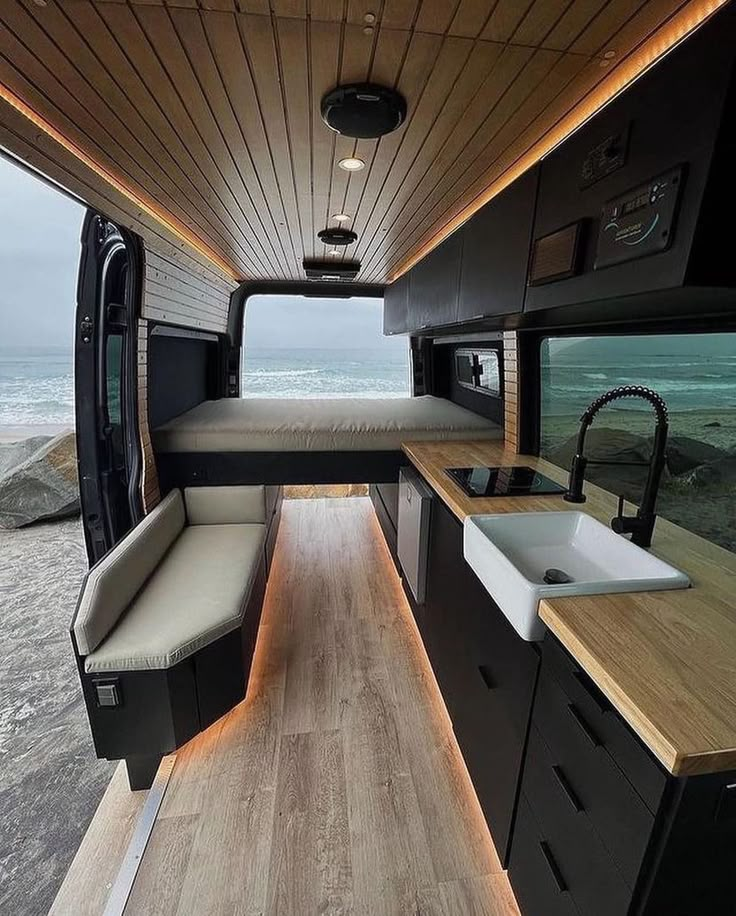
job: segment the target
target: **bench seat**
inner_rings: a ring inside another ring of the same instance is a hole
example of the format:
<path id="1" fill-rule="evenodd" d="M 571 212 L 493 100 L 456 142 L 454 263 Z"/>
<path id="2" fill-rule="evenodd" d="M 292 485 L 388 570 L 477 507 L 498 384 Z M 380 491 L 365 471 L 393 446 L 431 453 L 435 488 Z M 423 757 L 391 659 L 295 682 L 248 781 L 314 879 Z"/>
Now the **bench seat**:
<path id="1" fill-rule="evenodd" d="M 245 696 L 257 637 L 268 574 L 278 528 L 282 494 L 280 487 L 240 486 L 174 489 L 90 571 L 83 585 L 71 632 L 97 756 L 125 760 L 132 789 L 149 787 L 161 756 L 176 750 L 235 706 Z"/>
<path id="2" fill-rule="evenodd" d="M 203 524 L 184 527 L 163 560 L 107 637 L 84 661 L 87 673 L 169 668 L 223 635 L 239 627 L 264 547 L 266 529 L 264 524 Z"/>

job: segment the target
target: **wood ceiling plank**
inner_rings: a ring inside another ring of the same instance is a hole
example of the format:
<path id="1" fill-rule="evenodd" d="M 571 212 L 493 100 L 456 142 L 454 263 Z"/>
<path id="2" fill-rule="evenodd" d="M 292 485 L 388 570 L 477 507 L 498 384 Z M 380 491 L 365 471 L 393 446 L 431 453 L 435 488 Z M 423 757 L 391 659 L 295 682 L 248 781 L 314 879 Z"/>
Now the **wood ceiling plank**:
<path id="1" fill-rule="evenodd" d="M 361 82 L 367 80 L 377 41 L 377 34 L 365 35 L 359 26 L 345 25 L 343 33 L 342 55 L 340 61 L 339 84 L 351 82 Z M 358 148 L 358 140 L 335 134 L 330 176 L 329 195 L 329 214 L 341 212 L 345 209 L 345 201 L 350 188 L 357 186 L 362 187 L 366 179 L 369 168 L 354 173 L 346 172 L 337 165 L 341 159 L 355 156 Z M 370 141 L 370 145 L 375 145 L 376 141 Z M 363 145 L 364 155 L 367 146 Z M 372 146 L 367 147 L 372 150 Z"/>
<path id="2" fill-rule="evenodd" d="M 254 230 L 262 241 L 260 247 L 272 268 L 287 272 L 287 257 L 278 232 L 249 149 L 224 84 L 224 80 L 204 29 L 201 14 L 195 11 L 171 9 L 170 14 L 171 22 L 185 52 L 202 94 L 206 100 L 212 119 L 216 124 L 227 151 L 240 180 L 237 187 L 233 187 L 233 192 L 242 200 L 241 188 L 247 189 L 247 202 L 243 199 L 244 209 L 249 204 L 255 221 Z M 227 16 L 234 34 L 236 30 L 233 14 Z"/>
<path id="3" fill-rule="evenodd" d="M 221 179 L 223 189 L 235 205 L 234 216 L 242 223 L 253 259 L 267 275 L 279 268 L 269 248 L 258 213 L 212 109 L 195 72 L 192 58 L 187 54 L 183 32 L 178 30 L 172 15 L 195 17 L 199 14 L 185 11 L 170 11 L 157 7 L 138 7 L 136 13 L 139 23 L 160 61 L 173 88 L 178 103 L 176 107 L 180 120 L 180 128 L 188 143 L 204 147 Z"/>
<path id="4" fill-rule="evenodd" d="M 311 109 L 314 114 L 312 129 L 312 171 L 313 191 L 311 204 L 313 232 L 319 232 L 329 224 L 330 189 L 332 180 L 333 160 L 336 135 L 322 121 L 319 113 L 321 97 L 337 84 L 340 53 L 341 29 L 338 23 L 312 20 L 310 24 L 310 35 Z M 325 249 L 314 234 L 305 248 L 305 255 L 312 257 L 322 257 Z"/>
<path id="5" fill-rule="evenodd" d="M 271 10 L 274 16 L 278 17 L 306 19 L 307 13 L 307 0 L 270 0 Z"/>
<path id="6" fill-rule="evenodd" d="M 513 43 L 536 47 L 546 47 L 546 38 L 569 9 L 572 4 L 573 0 L 547 0 L 543 3 L 533 3 L 515 30 L 511 39 Z"/>
<path id="7" fill-rule="evenodd" d="M 383 0 L 383 10 L 381 16 L 381 28 L 388 29 L 409 30 L 412 28 L 422 2 L 422 0 Z"/>
<path id="8" fill-rule="evenodd" d="M 514 33 L 532 5 L 540 0 L 499 0 L 480 37 L 485 40 L 508 43 Z M 542 2 L 552 2 L 556 4 L 559 0 L 542 0 Z"/>
<path id="9" fill-rule="evenodd" d="M 369 78 L 384 85 L 393 87 L 397 84 L 403 67 L 411 33 L 408 31 L 382 28 L 379 32 L 377 45 Z M 349 184 L 342 210 L 353 217 L 353 224 L 356 216 L 363 208 L 366 192 L 371 186 L 375 186 L 371 181 L 377 156 L 383 154 L 388 165 L 394 159 L 396 146 L 390 154 L 385 153 L 385 145 L 390 142 L 389 137 L 395 138 L 398 146 L 399 135 L 395 133 L 375 141 L 357 141 L 356 154 L 367 162 L 365 177 L 360 183 L 356 181 Z M 358 256 L 358 247 L 351 246 L 344 252 L 344 258 L 352 259 Z M 352 224 L 346 224 L 352 229 Z"/>
<path id="10" fill-rule="evenodd" d="M 475 100 L 502 52 L 502 45 L 484 42 L 478 42 L 470 45 L 470 54 L 464 67 L 441 108 L 437 119 L 410 168 L 406 171 L 401 190 L 402 199 L 406 201 L 436 163 L 442 151 L 447 145 L 449 139 L 467 117 L 469 109 Z M 362 242 L 362 254 L 373 246 L 376 232 L 370 240 L 367 236 Z M 388 231 L 389 225 L 382 220 L 380 232 Z"/>
<path id="11" fill-rule="evenodd" d="M 98 9 L 111 33 L 115 36 L 137 77 L 137 81 L 131 81 L 130 87 L 137 105 L 142 95 L 154 98 L 160 114 L 154 114 L 156 127 L 175 144 L 175 149 L 183 150 L 182 161 L 198 185 L 202 187 L 222 220 L 228 227 L 231 235 L 241 243 L 243 253 L 237 263 L 245 273 L 254 276 L 260 275 L 250 248 L 251 242 L 244 230 L 244 220 L 237 202 L 214 158 L 213 150 L 208 149 L 194 125 L 189 108 L 175 88 L 157 52 L 152 46 L 132 8 L 115 4 L 99 4 Z"/>
<path id="12" fill-rule="evenodd" d="M 289 148 L 289 141 L 272 25 L 269 17 L 242 15 L 236 19 L 256 90 L 260 112 L 267 136 L 277 180 L 287 219 L 286 229 L 289 233 L 296 260 L 300 261 L 301 247 L 301 226 Z M 301 277 L 301 263 L 298 268 Z"/>
<path id="13" fill-rule="evenodd" d="M 416 160 L 429 133 L 439 117 L 455 84 L 467 61 L 473 46 L 472 40 L 452 37 L 442 38 L 417 31 L 413 36 L 409 52 L 420 41 L 424 46 L 421 53 L 426 53 L 432 39 L 439 43 L 431 68 L 422 86 L 422 92 L 412 107 L 414 114 L 408 121 L 402 131 L 396 154 L 390 165 L 362 234 L 364 238 L 364 245 L 370 246 L 372 238 L 379 233 L 382 217 L 392 202 L 400 195 L 407 171 Z"/>
<path id="14" fill-rule="evenodd" d="M 590 23 L 581 36 L 570 46 L 569 50 L 593 56 L 612 40 L 612 38 L 641 8 L 647 4 L 647 0 L 608 0 L 599 13 Z M 660 0 L 655 0 L 651 5 L 658 7 Z"/>
<path id="15" fill-rule="evenodd" d="M 281 247 L 285 254 L 285 277 L 295 279 L 300 275 L 296 270 L 297 256 L 288 226 L 287 210 L 277 177 L 276 170 L 256 89 L 237 23 L 230 15 L 214 13 L 203 18 L 205 30 L 234 113 L 257 172 L 260 185 L 277 232 L 281 237 Z"/>
<path id="16" fill-rule="evenodd" d="M 569 50 L 582 33 L 602 11 L 604 7 L 608 4 L 609 0 L 575 0 L 544 40 L 544 46 L 556 50 Z"/>
<path id="17" fill-rule="evenodd" d="M 486 0 L 482 3 L 477 0 L 461 0 L 449 29 L 450 34 L 461 37 L 478 38 L 486 27 L 499 0 Z"/>
<path id="18" fill-rule="evenodd" d="M 464 116 L 451 132 L 436 157 L 431 169 L 420 181 L 408 200 L 406 196 L 389 204 L 380 215 L 381 230 L 385 236 L 395 231 L 396 222 L 401 215 L 404 227 L 414 214 L 416 208 L 427 199 L 442 178 L 457 163 L 463 160 L 465 168 L 471 159 L 464 159 L 465 152 L 472 143 L 477 146 L 485 134 L 485 127 L 509 90 L 520 81 L 534 53 L 531 49 L 507 45 L 498 57 L 492 60 L 489 72 L 484 82 L 468 106 Z M 491 55 L 499 47 L 495 44 L 489 44 Z"/>
<path id="19" fill-rule="evenodd" d="M 282 18 L 274 20 L 278 57 L 283 63 L 280 75 L 284 108 L 287 124 L 292 171 L 300 217 L 301 249 L 305 254 L 313 249 L 315 236 L 313 205 L 312 147 L 313 129 L 313 109 L 310 95 L 312 78 L 307 37 L 308 27 L 306 20 Z M 315 53 L 319 54 L 321 49 L 315 49 Z"/>
<path id="20" fill-rule="evenodd" d="M 270 14 L 269 0 L 236 0 L 239 12 L 247 14 L 266 15 Z"/>
<path id="21" fill-rule="evenodd" d="M 417 32 L 426 32 L 443 35 L 447 33 L 458 9 L 460 0 L 422 0 L 415 27 Z"/>

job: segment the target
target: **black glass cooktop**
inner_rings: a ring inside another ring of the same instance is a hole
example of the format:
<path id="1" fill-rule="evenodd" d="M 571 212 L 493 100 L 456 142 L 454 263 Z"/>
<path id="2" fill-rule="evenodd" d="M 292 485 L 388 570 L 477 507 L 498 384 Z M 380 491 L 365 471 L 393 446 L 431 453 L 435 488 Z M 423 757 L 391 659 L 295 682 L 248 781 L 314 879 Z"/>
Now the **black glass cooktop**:
<path id="1" fill-rule="evenodd" d="M 560 494 L 565 492 L 565 488 L 542 474 L 527 466 L 515 466 L 513 467 L 480 467 L 450 468 L 445 471 L 463 490 L 469 497 L 502 497 L 532 495 Z"/>

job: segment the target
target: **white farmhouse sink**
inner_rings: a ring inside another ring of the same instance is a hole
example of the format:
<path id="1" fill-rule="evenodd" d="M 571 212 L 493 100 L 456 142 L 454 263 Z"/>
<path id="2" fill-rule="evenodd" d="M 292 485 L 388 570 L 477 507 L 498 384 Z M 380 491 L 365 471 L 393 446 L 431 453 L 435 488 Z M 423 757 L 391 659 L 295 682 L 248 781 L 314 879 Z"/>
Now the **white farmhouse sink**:
<path id="1" fill-rule="evenodd" d="M 546 629 L 538 614 L 538 602 L 543 598 L 687 588 L 690 583 L 686 575 L 642 549 L 585 513 L 571 512 L 530 512 L 469 516 L 464 522 L 464 557 L 520 636 L 529 641 L 542 639 Z M 571 580 L 563 584 L 546 584 L 545 575 L 549 569 L 563 571 Z"/>

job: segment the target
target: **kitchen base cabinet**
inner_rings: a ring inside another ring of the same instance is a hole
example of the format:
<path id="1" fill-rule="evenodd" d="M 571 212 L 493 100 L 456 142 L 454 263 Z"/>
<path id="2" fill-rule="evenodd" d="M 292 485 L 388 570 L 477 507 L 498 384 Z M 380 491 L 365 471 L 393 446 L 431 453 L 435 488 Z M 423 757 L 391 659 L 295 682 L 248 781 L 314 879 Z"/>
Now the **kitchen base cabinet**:
<path id="1" fill-rule="evenodd" d="M 462 526 L 438 498 L 432 504 L 426 602 L 415 611 L 422 638 L 453 724 L 453 728 L 501 860 L 506 862 L 517 797 L 520 774 L 539 662 L 537 647 L 518 637 L 463 558 Z"/>
<path id="2" fill-rule="evenodd" d="M 559 642 L 549 633 L 543 644 L 541 669 L 523 771 L 520 807 L 510 853 L 509 873 L 523 916 L 547 916 L 551 913 L 577 913 L 581 916 L 718 916 L 736 911 L 736 772 L 677 778 L 667 773 Z"/>

